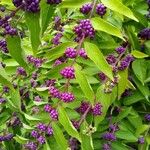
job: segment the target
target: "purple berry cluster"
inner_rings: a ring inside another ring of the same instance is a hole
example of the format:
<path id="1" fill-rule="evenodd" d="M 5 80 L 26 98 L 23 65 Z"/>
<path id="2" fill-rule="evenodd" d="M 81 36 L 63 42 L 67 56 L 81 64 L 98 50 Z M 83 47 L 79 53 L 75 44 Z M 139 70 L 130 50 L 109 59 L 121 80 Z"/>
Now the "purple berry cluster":
<path id="1" fill-rule="evenodd" d="M 100 103 L 96 103 L 92 109 L 92 112 L 94 116 L 98 116 L 102 114 L 102 105 Z"/>
<path id="2" fill-rule="evenodd" d="M 60 71 L 60 74 L 65 78 L 70 79 L 74 79 L 75 77 L 75 71 L 73 67 L 66 67 Z"/>
<path id="3" fill-rule="evenodd" d="M 38 145 L 37 144 L 36 142 L 26 142 L 28 143 L 24 145 L 24 148 L 30 150 L 37 150 Z"/>
<path id="4" fill-rule="evenodd" d="M 51 118 L 54 120 L 58 120 L 58 111 L 50 105 L 48 104 L 47 103 L 44 107 L 44 111 L 49 113 Z"/>
<path id="5" fill-rule="evenodd" d="M 103 134 L 103 139 L 107 140 L 108 141 L 116 141 L 116 137 L 114 133 L 109 132 L 105 132 L 107 133 Z"/>
<path id="6" fill-rule="evenodd" d="M 0 40 L 0 49 L 1 49 L 3 53 L 8 53 L 9 52 L 7 48 L 7 42 L 4 40 Z"/>
<path id="7" fill-rule="evenodd" d="M 104 145 L 103 143 L 102 150 L 111 150 L 111 145 L 107 143 L 105 143 Z"/>
<path id="8" fill-rule="evenodd" d="M 62 0 L 47 0 L 47 3 L 52 5 L 53 4 L 58 4 L 62 2 Z"/>
<path id="9" fill-rule="evenodd" d="M 126 48 L 122 46 L 119 47 L 118 48 L 117 46 L 116 51 L 119 55 L 124 53 L 126 50 Z"/>
<path id="10" fill-rule="evenodd" d="M 62 42 L 60 41 L 63 35 L 62 33 L 56 33 L 52 40 L 52 42 L 54 45 L 58 45 Z"/>
<path id="11" fill-rule="evenodd" d="M 73 94 L 69 92 L 63 92 L 65 93 L 61 93 L 60 98 L 63 102 L 68 103 L 74 101 L 75 98 Z"/>
<path id="12" fill-rule="evenodd" d="M 81 57 L 85 59 L 89 59 L 88 58 L 87 54 L 84 48 L 81 48 L 79 51 L 80 58 Z"/>
<path id="13" fill-rule="evenodd" d="M 0 142 L 7 141 L 9 141 L 13 139 L 14 135 L 11 133 L 9 133 L 5 135 L 0 135 Z"/>
<path id="14" fill-rule="evenodd" d="M 83 100 L 79 108 L 77 108 L 77 112 L 82 113 L 80 114 L 84 114 L 86 110 L 90 107 L 90 104 L 88 102 L 84 101 Z"/>
<path id="15" fill-rule="evenodd" d="M 116 62 L 116 58 L 113 54 L 109 54 L 106 58 L 106 59 L 108 63 L 108 64 L 112 65 Z"/>
<path id="16" fill-rule="evenodd" d="M 35 13 L 40 11 L 40 7 L 39 6 L 40 0 L 13 0 L 13 3 L 15 7 L 16 7 L 22 6 L 22 9 L 28 12 L 30 12 Z"/>
<path id="17" fill-rule="evenodd" d="M 139 145 L 140 144 L 144 144 L 145 142 L 145 141 L 144 137 L 139 137 L 138 140 Z"/>
<path id="18" fill-rule="evenodd" d="M 107 78 L 107 76 L 102 72 L 101 71 L 98 75 L 98 76 L 101 81 L 105 81 Z"/>
<path id="19" fill-rule="evenodd" d="M 90 3 L 86 3 L 88 4 L 84 4 L 80 9 L 80 12 L 84 14 L 88 14 L 92 9 L 92 4 Z"/>
<path id="20" fill-rule="evenodd" d="M 96 12 L 99 16 L 103 17 L 106 13 L 106 9 L 107 9 L 102 3 L 98 3 L 100 4 L 97 4 L 96 8 Z"/>
<path id="21" fill-rule="evenodd" d="M 80 125 L 79 126 L 79 121 L 73 120 L 71 120 L 71 121 L 73 125 L 76 129 L 79 129 Z"/>
<path id="22" fill-rule="evenodd" d="M 138 33 L 138 37 L 144 40 L 150 40 L 150 28 L 145 28 Z"/>
<path id="23" fill-rule="evenodd" d="M 4 98 L 0 97 L 0 104 L 3 104 L 7 102 L 8 101 Z"/>
<path id="24" fill-rule="evenodd" d="M 39 96 L 35 96 L 34 99 L 34 101 L 39 102 L 43 101 L 41 100 L 43 99 Z"/>
<path id="25" fill-rule="evenodd" d="M 41 67 L 41 66 L 45 60 L 40 58 L 36 58 L 31 55 L 28 55 L 27 57 L 27 61 L 32 64 L 34 65 L 32 66 L 35 66 L 37 68 Z"/>
<path id="26" fill-rule="evenodd" d="M 50 93 L 51 97 L 56 98 L 60 98 L 60 91 L 56 88 L 54 86 L 50 86 L 49 91 L 49 95 Z"/>
<path id="27" fill-rule="evenodd" d="M 95 34 L 95 31 L 89 19 L 83 19 L 85 20 L 81 20 L 78 25 L 74 27 L 74 31 L 77 36 L 75 40 L 78 42 L 83 38 L 88 38 L 86 37 L 93 38 L 94 38 Z"/>
<path id="28" fill-rule="evenodd" d="M 22 67 L 18 67 L 17 70 L 17 75 L 26 76 L 27 76 L 27 74 L 24 68 Z"/>
<path id="29" fill-rule="evenodd" d="M 150 122 L 150 114 L 146 114 L 145 116 L 145 120 Z"/>
<path id="30" fill-rule="evenodd" d="M 74 48 L 68 47 L 65 52 L 66 57 L 69 58 L 76 58 L 77 54 L 77 52 Z"/>

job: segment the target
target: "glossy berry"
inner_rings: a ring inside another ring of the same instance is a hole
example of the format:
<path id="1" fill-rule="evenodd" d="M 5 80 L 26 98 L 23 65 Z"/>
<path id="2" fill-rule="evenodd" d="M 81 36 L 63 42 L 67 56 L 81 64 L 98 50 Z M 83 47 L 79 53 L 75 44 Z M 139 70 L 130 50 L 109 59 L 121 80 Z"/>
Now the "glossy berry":
<path id="1" fill-rule="evenodd" d="M 62 2 L 62 0 L 47 0 L 47 3 L 50 4 L 58 4 Z"/>
<path id="2" fill-rule="evenodd" d="M 86 3 L 88 4 L 84 4 L 80 9 L 80 12 L 84 14 L 88 14 L 92 9 L 92 4 L 90 3 Z"/>
<path id="3" fill-rule="evenodd" d="M 86 37 L 93 38 L 94 38 L 95 32 L 95 31 L 89 19 L 83 19 L 85 20 L 81 20 L 78 25 L 74 27 L 74 31 L 77 36 L 75 40 L 78 42 L 83 38 L 88 38 Z"/>
<path id="4" fill-rule="evenodd" d="M 77 56 L 77 52 L 74 48 L 68 47 L 65 52 L 66 57 L 71 58 L 75 58 Z"/>
<path id="5" fill-rule="evenodd" d="M 85 59 L 89 59 L 88 58 L 87 54 L 84 48 L 81 48 L 79 51 L 80 58 L 81 57 Z"/>
<path id="6" fill-rule="evenodd" d="M 150 114 L 146 114 L 145 116 L 145 120 L 148 121 L 150 121 Z"/>
<path id="7" fill-rule="evenodd" d="M 3 53 L 8 53 L 9 52 L 7 48 L 7 44 L 5 40 L 0 40 L 0 49 L 1 49 Z"/>
<path id="8" fill-rule="evenodd" d="M 47 103 L 44 107 L 45 112 L 51 113 L 50 112 L 52 109 L 52 107 L 48 104 Z"/>
<path id="9" fill-rule="evenodd" d="M 4 98 L 0 98 L 0 104 L 2 104 L 6 103 L 6 99 Z"/>
<path id="10" fill-rule="evenodd" d="M 138 137 L 138 143 L 140 144 L 144 144 L 145 142 L 145 141 L 144 137 L 140 137 L 139 139 Z"/>
<path id="11" fill-rule="evenodd" d="M 144 40 L 150 40 L 150 28 L 146 28 L 142 30 L 141 30 L 138 35 L 138 37 L 139 37 Z"/>
<path id="12" fill-rule="evenodd" d="M 23 146 L 25 147 L 25 148 L 29 150 L 37 150 L 37 144 L 33 142 L 29 142 Z"/>
<path id="13" fill-rule="evenodd" d="M 109 129 L 111 132 L 115 132 L 119 130 L 119 128 L 117 124 L 110 124 Z"/>
<path id="14" fill-rule="evenodd" d="M 70 79 L 74 79 L 75 77 L 75 73 L 74 75 L 75 71 L 73 67 L 65 67 L 64 69 L 60 71 L 60 74 L 65 78 Z"/>
<path id="15" fill-rule="evenodd" d="M 94 116 L 97 116 L 102 114 L 102 105 L 100 103 L 96 103 L 98 104 L 95 104 L 92 110 Z"/>
<path id="16" fill-rule="evenodd" d="M 111 148 L 110 144 L 103 144 L 102 149 L 103 150 L 111 150 Z"/>
<path id="17" fill-rule="evenodd" d="M 110 64 L 111 65 L 115 63 L 116 61 L 116 57 L 114 55 L 110 54 L 106 57 L 106 59 L 109 65 Z"/>
<path id="18" fill-rule="evenodd" d="M 23 0 L 14 0 L 12 1 L 14 5 L 14 6 L 18 7 L 23 4 Z"/>
<path id="19" fill-rule="evenodd" d="M 49 89 L 49 94 L 50 92 L 51 97 L 55 98 L 59 98 L 60 97 L 60 93 L 58 89 L 53 86 L 52 85 Z"/>
<path id="20" fill-rule="evenodd" d="M 38 129 L 43 132 L 45 132 L 47 127 L 46 126 L 45 124 L 41 123 L 40 122 L 37 126 L 37 130 Z"/>
<path id="21" fill-rule="evenodd" d="M 99 77 L 101 81 L 105 81 L 107 78 L 107 76 L 102 72 L 98 74 Z"/>
<path id="22" fill-rule="evenodd" d="M 103 139 L 110 141 L 116 141 L 116 137 L 114 133 L 108 132 L 107 132 L 103 135 Z"/>
<path id="23" fill-rule="evenodd" d="M 106 8 L 102 3 L 98 3 L 100 4 L 97 4 L 96 9 L 96 13 L 100 16 L 102 17 L 103 16 L 106 14 Z"/>
<path id="24" fill-rule="evenodd" d="M 52 42 L 54 45 L 58 45 L 62 42 L 60 41 L 63 35 L 61 34 L 63 33 L 56 33 L 53 39 L 52 38 Z"/>
<path id="25" fill-rule="evenodd" d="M 39 136 L 39 135 L 38 131 L 34 130 L 31 132 L 31 136 L 35 138 L 38 138 Z"/>
<path id="26" fill-rule="evenodd" d="M 44 144 L 45 142 L 45 138 L 43 136 L 39 136 L 37 140 L 40 144 Z"/>
<path id="27" fill-rule="evenodd" d="M 60 98 L 63 102 L 68 103 L 74 101 L 75 98 L 73 94 L 72 93 L 64 92 L 65 93 L 61 93 L 61 97 Z"/>
<path id="28" fill-rule="evenodd" d="M 84 114 L 87 109 L 89 108 L 90 104 L 87 102 L 85 102 L 83 101 L 80 106 L 80 107 L 76 110 L 82 114 Z"/>
<path id="29" fill-rule="evenodd" d="M 54 120 L 58 120 L 58 113 L 56 109 L 52 108 L 50 112 L 49 113 L 52 119 Z"/>
<path id="30" fill-rule="evenodd" d="M 121 46 L 116 48 L 116 52 L 119 54 L 121 54 L 125 52 L 126 48 L 125 48 Z"/>

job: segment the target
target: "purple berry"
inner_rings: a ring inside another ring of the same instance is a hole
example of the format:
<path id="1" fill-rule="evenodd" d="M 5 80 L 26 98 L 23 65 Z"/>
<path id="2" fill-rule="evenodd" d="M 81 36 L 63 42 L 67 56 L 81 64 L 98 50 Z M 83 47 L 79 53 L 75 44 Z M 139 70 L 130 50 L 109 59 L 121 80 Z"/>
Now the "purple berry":
<path id="1" fill-rule="evenodd" d="M 43 99 L 39 96 L 35 96 L 34 99 L 34 101 L 39 102 L 43 101 L 41 100 Z"/>
<path id="2" fill-rule="evenodd" d="M 52 108 L 50 112 L 49 113 L 52 119 L 54 120 L 58 120 L 58 113 L 56 109 Z"/>
<path id="3" fill-rule="evenodd" d="M 65 52 L 66 57 L 71 58 L 75 58 L 77 56 L 77 52 L 74 48 L 68 47 Z"/>
<path id="4" fill-rule="evenodd" d="M 146 114 L 145 116 L 145 120 L 150 122 L 150 114 Z"/>
<path id="5" fill-rule="evenodd" d="M 6 103 L 6 99 L 4 98 L 0 98 L 0 104 Z"/>
<path id="6" fill-rule="evenodd" d="M 48 104 L 47 103 L 44 107 L 45 112 L 51 113 L 50 112 L 52 109 L 52 107 Z"/>
<path id="7" fill-rule="evenodd" d="M 150 40 L 150 28 L 146 28 L 142 30 L 141 30 L 138 35 L 138 37 L 139 37 L 144 40 Z"/>
<path id="8" fill-rule="evenodd" d="M 84 48 L 82 48 L 79 50 L 79 54 L 82 58 L 87 59 L 88 59 L 87 53 L 86 52 Z"/>
<path id="9" fill-rule="evenodd" d="M 60 40 L 62 37 L 63 36 L 62 33 L 56 33 L 53 39 L 52 38 L 52 43 L 55 45 L 59 45 L 61 43 Z"/>
<path id="10" fill-rule="evenodd" d="M 13 139 L 12 138 L 15 136 L 11 133 L 10 133 L 6 135 L 5 135 L 3 140 L 5 141 L 9 141 Z"/>
<path id="11" fill-rule="evenodd" d="M 40 137 L 36 140 L 41 144 L 44 144 L 45 142 L 45 138 L 42 136 L 38 136 Z"/>
<path id="12" fill-rule="evenodd" d="M 76 110 L 82 114 L 84 114 L 87 109 L 89 108 L 90 104 L 87 102 L 85 102 L 83 101 L 80 106 L 80 107 Z"/>
<path id="13" fill-rule="evenodd" d="M 13 3 L 15 7 L 18 7 L 23 4 L 23 0 L 13 0 Z"/>
<path id="14" fill-rule="evenodd" d="M 111 124 L 109 127 L 109 129 L 111 132 L 115 132 L 119 130 L 119 128 L 117 124 Z"/>
<path id="15" fill-rule="evenodd" d="M 111 148 L 110 144 L 103 144 L 103 145 L 102 149 L 105 150 L 111 150 Z"/>
<path id="16" fill-rule="evenodd" d="M 35 138 L 38 138 L 39 136 L 39 135 L 38 131 L 34 130 L 31 132 L 31 136 Z"/>
<path id="17" fill-rule="evenodd" d="M 65 93 L 61 93 L 61 97 L 60 97 L 63 102 L 68 103 L 74 101 L 75 98 L 73 94 L 72 93 L 64 92 Z"/>
<path id="18" fill-rule="evenodd" d="M 45 132 L 47 128 L 45 124 L 41 123 L 40 122 L 37 126 L 37 127 L 40 131 Z"/>
<path id="19" fill-rule="evenodd" d="M 47 3 L 52 5 L 53 4 L 58 4 L 62 2 L 62 0 L 47 0 Z"/>
<path id="20" fill-rule="evenodd" d="M 110 141 L 116 141 L 116 137 L 114 133 L 108 132 L 107 132 L 103 135 L 103 139 Z"/>
<path id="21" fill-rule="evenodd" d="M 140 137 L 139 139 L 138 137 L 138 143 L 140 144 L 144 144 L 145 142 L 145 141 L 144 137 Z"/>
<path id="22" fill-rule="evenodd" d="M 3 53 L 8 53 L 9 52 L 7 48 L 7 42 L 4 40 L 0 40 L 0 49 L 1 49 Z"/>
<path id="23" fill-rule="evenodd" d="M 111 65 L 115 63 L 116 61 L 116 57 L 114 55 L 110 54 L 106 57 L 106 59 L 109 65 L 110 64 Z"/>
<path id="24" fill-rule="evenodd" d="M 108 78 L 107 77 L 103 72 L 99 73 L 98 75 L 100 79 L 100 80 L 104 81 Z"/>
<path id="25" fill-rule="evenodd" d="M 3 86 L 3 91 L 4 93 L 8 93 L 9 91 L 9 87 L 5 86 Z"/>
<path id="26" fill-rule="evenodd" d="M 90 3 L 86 3 L 88 4 L 84 4 L 80 9 L 80 12 L 84 14 L 88 14 L 92 9 L 92 4 Z"/>
<path id="27" fill-rule="evenodd" d="M 47 129 L 46 133 L 48 136 L 52 136 L 53 134 L 53 130 L 51 126 L 48 126 Z"/>
<path id="28" fill-rule="evenodd" d="M 97 116 L 102 114 L 102 105 L 100 103 L 96 103 L 98 104 L 95 104 L 92 110 L 94 116 Z"/>
<path id="29" fill-rule="evenodd" d="M 58 59 L 54 62 L 53 67 L 55 67 L 62 64 L 63 62 L 60 60 Z"/>
<path id="30" fill-rule="evenodd" d="M 49 89 L 49 94 L 50 92 L 51 97 L 55 98 L 59 98 L 60 97 L 60 93 L 58 89 L 57 89 L 53 86 L 52 85 Z"/>
<path id="31" fill-rule="evenodd" d="M 27 76 L 27 74 L 24 68 L 22 67 L 18 67 L 17 70 L 17 75 Z"/>
<path id="32" fill-rule="evenodd" d="M 37 150 L 37 144 L 33 142 L 29 142 L 23 146 L 25 147 L 25 148 L 29 150 Z"/>
<path id="33" fill-rule="evenodd" d="M 70 138 L 69 141 L 69 145 L 71 150 L 79 150 L 79 146 L 77 145 L 79 145 L 77 139 L 73 138 Z"/>
<path id="34" fill-rule="evenodd" d="M 74 71 L 75 73 L 75 71 L 73 67 L 65 67 L 64 69 L 60 71 L 60 74 L 65 78 L 70 79 L 74 79 L 75 77 Z"/>
<path id="35" fill-rule="evenodd" d="M 119 55 L 125 52 L 126 50 L 127 49 L 121 46 L 117 48 L 116 47 L 116 51 Z"/>
<path id="36" fill-rule="evenodd" d="M 79 127 L 79 121 L 73 120 L 71 121 L 73 125 L 76 129 L 79 129 L 80 125 Z"/>
<path id="37" fill-rule="evenodd" d="M 106 9 L 107 9 L 102 3 L 98 3 L 100 4 L 97 4 L 96 9 L 96 13 L 100 16 L 102 17 L 103 16 L 106 14 Z"/>

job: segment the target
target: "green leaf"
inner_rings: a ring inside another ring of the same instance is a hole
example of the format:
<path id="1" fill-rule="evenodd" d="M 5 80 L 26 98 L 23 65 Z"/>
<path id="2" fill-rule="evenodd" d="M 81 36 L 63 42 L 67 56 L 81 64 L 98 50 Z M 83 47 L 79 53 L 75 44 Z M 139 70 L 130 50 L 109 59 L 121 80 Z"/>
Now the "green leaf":
<path id="1" fill-rule="evenodd" d="M 83 1 L 79 0 L 64 0 L 60 5 L 61 8 L 79 8 L 84 4 L 88 2 L 90 2 L 90 0 L 81 0 Z"/>
<path id="2" fill-rule="evenodd" d="M 125 130 L 127 131 L 120 130 L 116 132 L 117 139 L 118 138 L 122 139 L 132 142 L 136 142 L 138 140 L 136 136 L 134 136 L 132 132 Z"/>
<path id="3" fill-rule="evenodd" d="M 113 142 L 111 143 L 112 149 L 113 150 L 129 150 L 125 145 L 125 144 L 118 142 Z"/>
<path id="4" fill-rule="evenodd" d="M 13 137 L 16 141 L 17 142 L 21 144 L 25 144 L 29 139 L 24 138 L 24 137 L 17 135 L 14 137 Z"/>
<path id="5" fill-rule="evenodd" d="M 25 60 L 25 55 L 23 50 L 21 46 L 21 40 L 19 36 L 12 36 L 14 37 L 9 36 L 6 38 L 7 42 L 7 47 L 11 56 L 13 57 L 11 58 L 14 58 L 20 65 L 26 69 L 28 68 L 28 66 Z"/>
<path id="6" fill-rule="evenodd" d="M 95 30 L 102 31 L 112 35 L 120 38 L 123 39 L 123 37 L 121 31 L 116 27 L 110 23 L 99 17 L 96 17 L 91 19 L 92 23 L 93 26 Z"/>
<path id="7" fill-rule="evenodd" d="M 149 129 L 149 125 L 143 124 L 136 129 L 136 136 L 140 136 L 142 134 L 147 130 Z"/>
<path id="8" fill-rule="evenodd" d="M 25 17 L 26 23 L 30 32 L 30 37 L 32 48 L 34 55 L 36 55 L 38 48 L 41 42 L 40 41 L 40 34 L 41 30 L 40 25 L 40 14 L 38 13 L 30 13 L 26 12 L 25 15 Z"/>
<path id="9" fill-rule="evenodd" d="M 104 73 L 112 80 L 113 80 L 113 76 L 112 69 L 108 63 L 107 62 L 105 58 L 101 52 L 96 45 L 88 42 L 86 42 L 84 43 L 85 49 L 86 51 L 88 56 L 96 65 L 100 70 Z"/>
<path id="10" fill-rule="evenodd" d="M 139 80 L 140 80 L 143 85 L 144 85 L 144 82 L 146 78 L 147 72 L 147 64 L 145 60 L 143 59 L 139 59 L 135 60 L 132 64 L 132 68 L 134 72 L 134 73 Z"/>
<path id="11" fill-rule="evenodd" d="M 56 47 L 52 49 L 48 52 L 46 53 L 45 57 L 52 61 L 52 60 L 56 60 L 54 59 L 58 58 L 63 55 L 67 47 L 73 47 L 73 48 L 77 46 L 77 43 L 73 42 L 65 42 L 67 43 L 63 43 Z"/>
<path id="12" fill-rule="evenodd" d="M 142 52 L 135 50 L 134 50 L 130 53 L 136 58 L 145 58 L 150 56 Z"/>
<path id="13" fill-rule="evenodd" d="M 80 86 L 87 99 L 93 104 L 94 102 L 94 94 L 93 90 L 86 77 L 84 73 L 81 71 L 79 66 L 77 64 L 75 67 L 75 75 L 76 79 Z"/>
<path id="14" fill-rule="evenodd" d="M 11 80 L 8 76 L 4 69 L 0 67 L 0 83 L 4 85 L 9 87 L 9 88 L 13 89 L 13 87 L 11 83 Z"/>
<path id="15" fill-rule="evenodd" d="M 128 70 L 127 69 L 123 71 L 121 71 L 119 72 L 120 80 L 119 78 L 118 87 L 118 100 L 119 100 L 121 96 L 127 87 L 128 81 Z"/>
<path id="16" fill-rule="evenodd" d="M 49 24 L 52 19 L 51 19 L 54 13 L 54 9 L 55 10 L 53 5 L 50 5 L 45 2 L 46 1 L 41 1 L 41 6 L 40 4 L 41 8 L 41 15 L 40 13 L 41 17 L 40 15 L 41 21 L 41 29 L 42 27 L 41 31 L 42 29 L 42 35 L 44 33 L 47 28 Z"/>
<path id="17" fill-rule="evenodd" d="M 67 133 L 73 137 L 77 138 L 81 143 L 81 139 L 78 132 L 73 125 L 70 120 L 64 108 L 63 107 L 59 107 L 59 122 L 62 124 L 64 128 L 67 132 Z"/>
<path id="18" fill-rule="evenodd" d="M 24 114 L 25 118 L 30 121 L 40 121 L 42 119 L 36 118 L 25 113 Z"/>
<path id="19" fill-rule="evenodd" d="M 59 146 L 60 146 L 61 150 L 66 150 L 69 146 L 68 147 L 68 142 L 65 138 L 63 134 L 62 129 L 54 122 L 53 121 L 52 126 L 54 133 L 54 137 Z"/>
<path id="20" fill-rule="evenodd" d="M 136 18 L 131 10 L 123 4 L 122 4 L 120 0 L 102 0 L 102 2 L 104 5 L 112 10 L 117 12 L 125 16 L 138 22 L 138 19 Z"/>

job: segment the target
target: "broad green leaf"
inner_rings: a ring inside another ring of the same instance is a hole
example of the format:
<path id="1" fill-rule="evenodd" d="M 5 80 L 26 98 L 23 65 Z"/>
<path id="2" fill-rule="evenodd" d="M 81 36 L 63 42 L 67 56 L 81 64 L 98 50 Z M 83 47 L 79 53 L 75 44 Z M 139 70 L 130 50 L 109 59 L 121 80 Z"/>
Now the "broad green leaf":
<path id="1" fill-rule="evenodd" d="M 54 59 L 58 58 L 63 55 L 67 47 L 73 47 L 73 48 L 77 46 L 77 43 L 73 42 L 65 42 L 67 43 L 63 43 L 56 47 L 52 49 L 46 53 L 45 57 L 52 61 L 52 60 L 56 60 Z"/>
<path id="2" fill-rule="evenodd" d="M 24 114 L 25 118 L 30 121 L 40 121 L 41 119 L 31 116 L 25 113 Z"/>
<path id="3" fill-rule="evenodd" d="M 117 12 L 125 16 L 138 22 L 138 19 L 136 18 L 131 10 L 123 4 L 122 3 L 120 0 L 102 0 L 102 2 L 104 5 L 112 10 Z"/>
<path id="4" fill-rule="evenodd" d="M 40 34 L 41 30 L 40 25 L 40 14 L 38 13 L 30 13 L 26 12 L 25 15 L 26 24 L 27 24 L 30 34 L 30 37 L 32 48 L 34 55 L 36 55 L 38 48 L 41 42 L 40 41 Z"/>
<path id="5" fill-rule="evenodd" d="M 150 126 L 145 124 L 143 124 L 136 129 L 136 136 L 140 136 L 142 134 L 147 130 L 150 128 Z"/>
<path id="6" fill-rule="evenodd" d="M 118 98 L 119 100 L 121 96 L 127 87 L 128 81 L 128 70 L 127 69 L 123 71 L 121 71 L 119 72 L 120 80 L 119 78 L 118 87 Z"/>
<path id="7" fill-rule="evenodd" d="M 0 67 L 0 83 L 4 85 L 4 86 L 8 86 L 9 88 L 13 89 L 13 87 L 11 83 L 11 80 L 3 68 Z"/>
<path id="8" fill-rule="evenodd" d="M 92 0 L 81 0 L 83 1 L 79 0 L 64 0 L 60 5 L 61 8 L 79 8 L 84 4 L 91 1 Z"/>
<path id="9" fill-rule="evenodd" d="M 112 142 L 111 147 L 112 145 L 112 150 L 129 150 L 127 146 L 126 148 L 126 145 L 120 142 Z"/>
<path id="10" fill-rule="evenodd" d="M 21 40 L 19 36 L 12 36 L 14 37 L 9 36 L 6 38 L 7 42 L 7 47 L 11 56 L 13 57 L 11 58 L 14 58 L 20 65 L 26 69 L 28 68 L 27 64 L 25 60 L 25 55 L 21 45 Z"/>
<path id="11" fill-rule="evenodd" d="M 61 150 L 68 150 L 66 149 L 70 146 L 68 146 L 68 142 L 65 138 L 63 134 L 62 129 L 54 122 L 53 121 L 52 126 L 54 133 L 54 137 L 59 146 L 60 146 Z"/>
<path id="12" fill-rule="evenodd" d="M 145 58 L 150 56 L 142 52 L 135 50 L 134 50 L 130 53 L 136 58 Z"/>
<path id="13" fill-rule="evenodd" d="M 127 131 L 120 130 L 115 133 L 118 138 L 126 140 L 132 142 L 136 142 L 138 140 L 136 136 L 131 132 L 126 130 Z"/>
<path id="14" fill-rule="evenodd" d="M 21 136 L 17 135 L 14 137 L 13 137 L 18 143 L 23 144 L 28 143 L 26 142 L 30 139 L 27 139 Z"/>
<path id="15" fill-rule="evenodd" d="M 47 28 L 49 24 L 52 19 L 51 19 L 54 13 L 54 9 L 55 10 L 53 5 L 50 5 L 45 2 L 46 1 L 41 1 L 41 14 L 40 12 L 41 17 L 40 15 L 41 21 L 41 26 L 42 30 L 41 28 L 42 32 L 42 35 L 44 33 Z"/>
<path id="16" fill-rule="evenodd" d="M 93 90 L 86 77 L 84 73 L 81 71 L 79 66 L 77 64 L 75 67 L 75 75 L 76 79 L 80 86 L 87 99 L 93 104 L 94 102 L 94 94 Z"/>
<path id="17" fill-rule="evenodd" d="M 144 85 L 144 82 L 146 78 L 147 72 L 147 64 L 145 60 L 143 59 L 139 59 L 135 60 L 132 64 L 132 68 L 134 72 L 134 73 L 139 80 L 140 80 L 143 85 Z"/>
<path id="18" fill-rule="evenodd" d="M 99 17 L 96 17 L 91 19 L 92 23 L 93 26 L 95 30 L 102 31 L 112 35 L 120 38 L 123 39 L 123 37 L 121 31 L 116 27 L 110 23 Z"/>
<path id="19" fill-rule="evenodd" d="M 85 49 L 86 51 L 88 56 L 96 65 L 100 70 L 104 73 L 112 80 L 113 80 L 113 76 L 112 69 L 108 63 L 107 62 L 105 58 L 101 52 L 96 45 L 88 42 L 86 42 L 84 43 Z"/>
<path id="20" fill-rule="evenodd" d="M 81 139 L 78 132 L 73 125 L 70 120 L 64 108 L 63 107 L 59 107 L 59 121 L 63 126 L 65 130 L 66 130 L 68 134 L 75 138 L 77 138 L 81 143 Z"/>
<path id="21" fill-rule="evenodd" d="M 43 150 L 51 150 L 49 143 L 48 143 L 46 139 L 46 144 L 45 142 Z"/>

